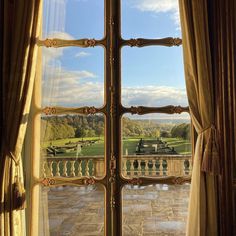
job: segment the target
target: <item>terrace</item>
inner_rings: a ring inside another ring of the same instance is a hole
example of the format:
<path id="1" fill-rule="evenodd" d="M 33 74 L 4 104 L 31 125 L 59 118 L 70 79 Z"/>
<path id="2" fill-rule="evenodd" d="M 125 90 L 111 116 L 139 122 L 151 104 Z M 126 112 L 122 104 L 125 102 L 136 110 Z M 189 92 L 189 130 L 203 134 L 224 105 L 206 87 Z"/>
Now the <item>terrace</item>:
<path id="1" fill-rule="evenodd" d="M 146 186 L 130 185 L 124 185 L 122 192 L 122 231 L 124 236 L 135 236 L 140 235 L 144 236 L 165 235 L 185 235 L 185 230 L 190 184 L 179 185 L 155 184 Z M 41 228 L 42 235 L 79 235 L 83 236 L 88 235 L 93 236 L 104 235 L 104 205 L 105 191 L 102 185 L 96 184 L 97 185 L 79 186 L 73 186 L 43 187 L 41 191 L 42 210 L 41 219 L 42 222 L 49 222 Z M 128 155 L 122 157 L 122 175 L 128 178 L 133 177 L 151 176 L 153 177 L 174 176 L 188 176 L 191 172 L 191 155 L 164 155 L 160 156 L 152 155 Z M 102 177 L 104 170 L 104 160 L 103 156 L 72 157 L 45 157 L 43 164 L 43 177 L 59 178 L 90 177 L 92 176 Z"/>

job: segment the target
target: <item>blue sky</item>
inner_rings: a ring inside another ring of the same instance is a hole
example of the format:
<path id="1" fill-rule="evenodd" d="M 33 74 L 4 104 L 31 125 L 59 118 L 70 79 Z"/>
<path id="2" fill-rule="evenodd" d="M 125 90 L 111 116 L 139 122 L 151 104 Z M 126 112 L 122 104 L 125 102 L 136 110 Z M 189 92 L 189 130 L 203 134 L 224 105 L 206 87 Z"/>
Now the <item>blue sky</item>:
<path id="1" fill-rule="evenodd" d="M 183 71 L 182 52 L 182 47 L 154 47 L 136 48 L 124 47 L 122 50 L 122 102 L 124 106 L 139 105 L 151 106 L 178 105 L 187 105 Z M 78 106 L 89 105 L 102 106 L 103 102 L 104 84 L 104 51 L 103 47 L 85 48 L 71 47 L 73 48 L 43 49 L 43 105 Z M 44 0 L 43 38 L 54 37 L 68 39 L 90 38 L 101 39 L 104 34 L 104 9 L 103 0 Z M 177 37 L 181 37 L 178 9 L 178 0 L 122 0 L 122 37 L 125 39 L 141 37 L 146 38 Z"/>

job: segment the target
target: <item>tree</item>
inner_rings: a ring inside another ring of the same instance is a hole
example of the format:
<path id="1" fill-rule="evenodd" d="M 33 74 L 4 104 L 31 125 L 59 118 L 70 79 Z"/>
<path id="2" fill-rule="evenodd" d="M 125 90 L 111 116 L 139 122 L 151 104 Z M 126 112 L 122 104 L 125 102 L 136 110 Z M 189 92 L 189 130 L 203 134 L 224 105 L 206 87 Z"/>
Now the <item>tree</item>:
<path id="1" fill-rule="evenodd" d="M 160 137 L 167 138 L 171 137 L 170 136 L 170 133 L 166 131 L 161 131 L 160 133 Z"/>
<path id="2" fill-rule="evenodd" d="M 84 138 L 87 134 L 86 130 L 81 127 L 78 127 L 75 132 L 75 137 L 78 138 Z"/>

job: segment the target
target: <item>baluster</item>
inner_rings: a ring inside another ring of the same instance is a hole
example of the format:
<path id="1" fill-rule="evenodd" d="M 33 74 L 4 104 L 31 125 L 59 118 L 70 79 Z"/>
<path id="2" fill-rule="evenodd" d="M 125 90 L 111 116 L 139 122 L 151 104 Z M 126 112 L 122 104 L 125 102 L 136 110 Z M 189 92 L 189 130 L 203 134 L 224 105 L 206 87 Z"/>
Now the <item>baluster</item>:
<path id="1" fill-rule="evenodd" d="M 132 158 L 130 161 L 131 166 L 130 164 L 130 175 L 133 176 L 134 174 L 134 161 Z"/>
<path id="2" fill-rule="evenodd" d="M 159 176 L 160 172 L 159 174 L 159 166 L 158 168 L 159 164 L 159 160 L 156 159 L 154 162 L 155 170 L 155 175 L 158 176 Z"/>
<path id="3" fill-rule="evenodd" d="M 60 174 L 60 165 L 61 161 L 57 161 L 56 164 L 56 176 L 58 176 L 59 178 Z"/>
<path id="4" fill-rule="evenodd" d="M 187 164 L 187 160 L 184 160 L 183 158 L 182 162 L 182 166 L 181 164 L 182 168 L 181 173 L 183 175 L 187 175 L 188 171 Z M 185 164 L 186 164 L 186 165 L 185 166 Z"/>
<path id="5" fill-rule="evenodd" d="M 74 164 L 75 166 L 75 162 L 73 159 L 71 162 L 70 160 L 71 167 L 70 176 L 73 177 L 75 176 L 75 168 Z"/>
<path id="6" fill-rule="evenodd" d="M 82 160 L 77 160 L 78 164 L 78 172 L 77 176 L 80 177 L 82 176 Z"/>
<path id="7" fill-rule="evenodd" d="M 166 166 L 165 175 L 168 175 L 169 165 L 168 160 L 166 160 L 165 164 L 166 162 Z"/>
<path id="8" fill-rule="evenodd" d="M 85 160 L 85 176 L 90 176 L 89 171 L 89 160 Z"/>
<path id="9" fill-rule="evenodd" d="M 138 176 L 142 175 L 142 168 L 141 163 L 142 161 L 141 160 L 137 160 L 138 164 L 138 169 L 137 167 L 138 172 Z"/>
<path id="10" fill-rule="evenodd" d="M 155 168 L 156 170 L 155 164 L 155 160 L 151 160 L 151 175 L 154 176 L 156 175 Z"/>
<path id="11" fill-rule="evenodd" d="M 160 176 L 164 175 L 163 174 L 163 160 L 161 159 L 159 159 L 159 161 L 160 167 L 159 165 Z"/>
<path id="12" fill-rule="evenodd" d="M 48 164 L 49 162 L 49 176 L 52 177 L 53 177 L 53 161 L 49 161 Z"/>
<path id="13" fill-rule="evenodd" d="M 91 169 L 90 168 L 91 176 L 94 176 L 94 171 L 95 173 L 94 169 L 95 170 L 94 166 L 93 159 L 90 159 Z"/>
<path id="14" fill-rule="evenodd" d="M 144 175 L 147 176 L 148 174 L 149 169 L 148 164 L 148 160 L 145 160 L 144 163 Z"/>
<path id="15" fill-rule="evenodd" d="M 64 160 L 63 163 L 63 176 L 66 177 L 67 177 L 67 161 Z"/>

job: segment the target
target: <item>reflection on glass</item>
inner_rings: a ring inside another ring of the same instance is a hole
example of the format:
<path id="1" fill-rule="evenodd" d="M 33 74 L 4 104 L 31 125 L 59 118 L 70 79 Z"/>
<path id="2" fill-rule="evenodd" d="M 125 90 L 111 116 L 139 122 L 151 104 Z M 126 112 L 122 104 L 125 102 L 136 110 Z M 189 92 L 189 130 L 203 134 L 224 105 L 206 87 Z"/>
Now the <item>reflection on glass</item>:
<path id="1" fill-rule="evenodd" d="M 138 116 L 124 115 L 122 119 L 122 144 L 123 152 L 122 159 L 123 167 L 122 172 L 125 177 L 145 176 L 159 177 L 164 176 L 180 176 L 189 175 L 191 171 L 191 151 L 190 128 L 190 119 L 188 114 L 178 115 L 170 115 L 150 114 L 148 115 Z"/>
<path id="2" fill-rule="evenodd" d="M 41 151 L 42 169 L 41 171 L 43 176 L 56 176 L 71 177 L 92 176 L 101 177 L 104 173 L 104 116 L 100 115 L 87 116 L 77 115 L 65 115 L 61 116 L 41 116 Z"/>
<path id="3" fill-rule="evenodd" d="M 42 187 L 40 192 L 39 223 L 39 235 L 66 235 L 75 236 L 79 235 L 81 236 L 90 235 L 99 236 L 104 235 L 104 189 L 99 185 L 92 186 L 66 186 L 52 187 L 50 188 L 46 187 Z"/>
<path id="4" fill-rule="evenodd" d="M 178 105 L 187 106 L 187 98 L 185 86 L 185 82 L 183 69 L 182 52 L 182 47 L 173 48 L 163 47 L 156 47 L 134 48 L 124 47 L 122 50 L 122 102 L 123 106 L 135 106 L 139 105 L 148 106 L 153 106 L 157 107 L 169 105 Z"/>
<path id="5" fill-rule="evenodd" d="M 144 187 L 133 187 L 127 184 L 123 189 L 122 200 L 123 204 L 122 209 L 122 236 L 139 235 L 141 231 L 143 235 L 185 235 L 185 230 L 187 217 L 189 194 L 190 187 L 188 184 L 182 185 L 169 185 L 158 184 Z"/>
<path id="6" fill-rule="evenodd" d="M 104 0 L 80 0 L 43 0 L 43 21 L 42 34 L 43 38 L 60 38 L 69 40 L 81 38 L 94 38 L 99 39 L 103 37 L 104 33 Z"/>
<path id="7" fill-rule="evenodd" d="M 104 101 L 104 52 L 103 48 L 99 47 L 82 49 L 74 47 L 68 48 L 42 48 L 42 106 L 64 106 L 68 107 L 89 106 L 95 106 L 99 107 L 103 105 Z"/>
<path id="8" fill-rule="evenodd" d="M 180 24 L 179 11 L 178 0 L 165 1 L 161 0 L 148 0 L 144 1 L 140 0 L 122 0 L 122 37 L 126 39 L 128 38 L 141 37 L 151 38 L 170 37 L 168 36 L 176 37 L 180 37 L 181 33 Z"/>

